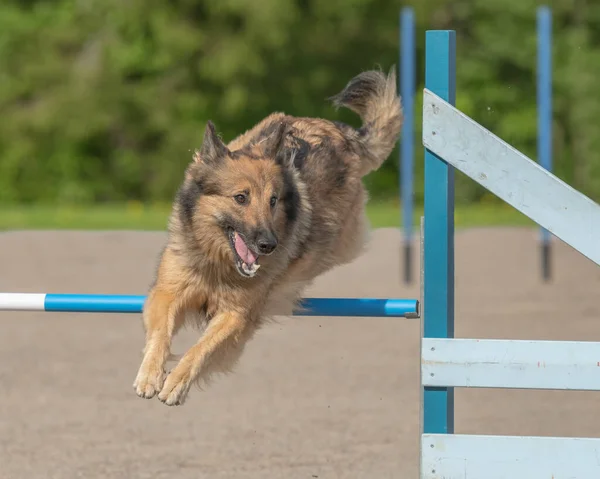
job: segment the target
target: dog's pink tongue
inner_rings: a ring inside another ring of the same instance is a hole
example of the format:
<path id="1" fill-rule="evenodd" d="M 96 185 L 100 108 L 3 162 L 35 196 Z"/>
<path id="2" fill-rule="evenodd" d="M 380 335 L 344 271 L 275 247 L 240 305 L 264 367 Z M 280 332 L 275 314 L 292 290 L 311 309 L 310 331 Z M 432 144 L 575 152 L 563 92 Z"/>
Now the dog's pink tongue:
<path id="1" fill-rule="evenodd" d="M 256 261 L 257 257 L 247 246 L 239 234 L 235 233 L 235 247 L 236 251 L 241 258 L 246 264 L 251 265 Z"/>

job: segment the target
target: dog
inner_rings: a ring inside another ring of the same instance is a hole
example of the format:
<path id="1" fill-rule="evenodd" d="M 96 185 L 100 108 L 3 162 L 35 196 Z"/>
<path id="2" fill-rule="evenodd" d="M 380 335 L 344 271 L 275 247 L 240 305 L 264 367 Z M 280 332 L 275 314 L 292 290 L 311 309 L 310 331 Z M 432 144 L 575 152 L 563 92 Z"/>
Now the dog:
<path id="1" fill-rule="evenodd" d="M 391 153 L 399 137 L 403 121 L 401 98 L 396 91 L 396 77 L 393 67 L 388 76 L 379 70 L 365 71 L 352 78 L 341 92 L 329 99 L 336 108 L 343 106 L 358 114 L 363 122 L 360 128 L 319 118 L 294 117 L 279 112 L 273 113 L 227 144 L 220 139 L 212 122 L 207 122 L 201 146 L 194 154 L 174 199 L 168 225 L 168 239 L 161 254 L 155 277 L 143 306 L 142 319 L 145 335 L 142 361 L 133 385 L 136 394 L 143 398 L 155 397 L 168 406 L 184 404 L 192 384 L 207 384 L 214 374 L 231 372 L 248 342 L 260 327 L 275 315 L 290 315 L 299 308 L 303 292 L 316 277 L 337 266 L 351 262 L 364 251 L 369 228 L 364 208 L 368 198 L 361 178 L 379 168 Z M 172 338 L 183 324 L 197 324 L 202 330 L 199 340 L 183 355 L 167 376 L 164 368 L 169 358 Z"/>

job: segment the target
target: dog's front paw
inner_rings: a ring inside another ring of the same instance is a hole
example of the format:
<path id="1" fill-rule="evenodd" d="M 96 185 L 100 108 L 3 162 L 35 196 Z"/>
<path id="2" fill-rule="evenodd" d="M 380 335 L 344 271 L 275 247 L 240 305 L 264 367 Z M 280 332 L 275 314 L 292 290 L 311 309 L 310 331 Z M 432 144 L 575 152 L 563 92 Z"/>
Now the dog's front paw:
<path id="1" fill-rule="evenodd" d="M 161 367 L 142 364 L 133 385 L 137 395 L 143 398 L 149 399 L 151 398 L 162 389 L 164 381 L 165 372 Z"/>
<path id="2" fill-rule="evenodd" d="M 189 374 L 178 372 L 176 368 L 168 375 L 160 392 L 158 398 L 160 401 L 169 406 L 174 406 L 183 405 L 190 389 L 191 381 Z"/>

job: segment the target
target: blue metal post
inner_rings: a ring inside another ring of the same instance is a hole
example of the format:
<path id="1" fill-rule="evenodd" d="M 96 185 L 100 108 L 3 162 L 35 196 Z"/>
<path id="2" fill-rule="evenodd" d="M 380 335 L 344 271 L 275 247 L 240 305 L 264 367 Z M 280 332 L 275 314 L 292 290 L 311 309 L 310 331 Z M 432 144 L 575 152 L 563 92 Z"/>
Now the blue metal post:
<path id="1" fill-rule="evenodd" d="M 402 215 L 404 235 L 404 281 L 408 284 L 412 282 L 412 250 L 411 246 L 413 233 L 413 203 L 414 126 L 415 63 L 414 16 L 412 7 L 404 7 L 401 12 L 400 49 L 400 80 L 401 94 L 405 118 L 402 131 L 400 157 L 400 185 L 402 208 Z"/>
<path id="2" fill-rule="evenodd" d="M 423 312 L 423 338 L 454 338 L 454 168 L 426 148 L 425 153 L 424 259 Z M 426 31 L 426 58 L 425 87 L 451 104 L 455 105 L 455 75 L 456 71 L 455 42 L 455 31 Z M 446 433 L 450 434 L 454 432 L 454 388 L 427 388 L 423 392 L 423 433 Z"/>
<path id="3" fill-rule="evenodd" d="M 551 44 L 552 16 L 550 8 L 546 6 L 539 6 L 537 12 L 537 99 L 538 127 L 537 150 L 540 165 L 549 171 L 552 171 L 552 93 L 551 88 L 552 76 Z M 550 262 L 551 251 L 550 247 L 551 235 L 546 229 L 540 227 L 541 239 L 541 249 L 542 277 L 546 282 L 551 278 Z"/>

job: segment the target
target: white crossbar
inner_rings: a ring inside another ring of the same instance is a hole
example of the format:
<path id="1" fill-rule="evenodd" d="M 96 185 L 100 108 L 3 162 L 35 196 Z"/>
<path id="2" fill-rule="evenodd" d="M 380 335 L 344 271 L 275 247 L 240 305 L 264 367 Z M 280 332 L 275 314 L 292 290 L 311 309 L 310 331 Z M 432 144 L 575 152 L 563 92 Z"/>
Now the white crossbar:
<path id="1" fill-rule="evenodd" d="M 423 142 L 425 147 L 543 227 L 600 266 L 600 205 L 573 188 L 505 142 L 429 90 L 425 88 L 423 112 Z"/>
<path id="2" fill-rule="evenodd" d="M 600 477 L 600 439 L 592 438 L 568 438 L 507 436 L 423 434 L 421 448 L 422 452 L 421 461 L 422 479 L 591 479 Z"/>
<path id="3" fill-rule="evenodd" d="M 421 374 L 423 386 L 543 389 L 580 390 L 600 391 L 600 342 L 580 341 L 481 340 L 477 339 L 438 339 L 424 338 L 422 344 Z"/>

